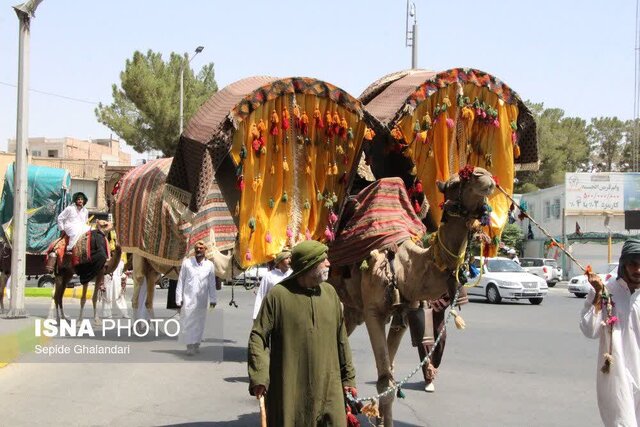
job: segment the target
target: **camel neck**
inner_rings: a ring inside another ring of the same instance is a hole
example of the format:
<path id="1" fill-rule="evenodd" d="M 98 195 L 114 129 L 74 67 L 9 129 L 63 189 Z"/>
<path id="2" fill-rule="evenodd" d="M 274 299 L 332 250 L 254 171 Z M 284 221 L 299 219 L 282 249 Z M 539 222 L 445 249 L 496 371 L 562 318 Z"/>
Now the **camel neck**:
<path id="1" fill-rule="evenodd" d="M 438 231 L 439 235 L 438 237 L 449 252 L 457 256 L 467 244 L 467 240 L 468 232 L 465 218 L 452 216 L 447 219 L 447 222 L 441 224 Z M 457 259 L 446 251 L 442 250 L 443 259 L 447 260 L 447 267 L 452 268 L 456 268 Z"/>

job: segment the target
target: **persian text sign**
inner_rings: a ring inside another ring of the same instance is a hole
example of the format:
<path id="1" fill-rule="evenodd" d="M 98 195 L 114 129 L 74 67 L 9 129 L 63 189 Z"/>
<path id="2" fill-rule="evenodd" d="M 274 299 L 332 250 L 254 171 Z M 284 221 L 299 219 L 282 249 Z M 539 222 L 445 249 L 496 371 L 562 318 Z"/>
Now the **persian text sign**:
<path id="1" fill-rule="evenodd" d="M 624 174 L 620 173 L 567 173 L 565 176 L 565 207 L 566 213 L 593 212 L 622 212 L 624 209 Z"/>

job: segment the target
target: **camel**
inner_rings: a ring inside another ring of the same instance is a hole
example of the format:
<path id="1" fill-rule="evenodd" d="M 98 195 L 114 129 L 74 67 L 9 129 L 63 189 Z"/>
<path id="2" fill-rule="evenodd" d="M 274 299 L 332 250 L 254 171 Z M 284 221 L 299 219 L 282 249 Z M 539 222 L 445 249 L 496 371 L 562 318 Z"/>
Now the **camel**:
<path id="1" fill-rule="evenodd" d="M 495 190 L 495 183 L 490 173 L 483 168 L 467 169 L 463 178 L 456 174 L 446 182 L 437 182 L 438 188 L 444 195 L 444 216 L 430 247 L 424 248 L 409 239 L 400 244 L 395 252 L 390 250 L 372 251 L 368 260 L 368 269 L 361 270 L 361 265 L 348 266 L 349 274 L 332 276 L 330 280 L 344 304 L 345 324 L 349 335 L 356 327 L 364 322 L 367 328 L 375 358 L 378 373 L 377 390 L 381 392 L 394 385 L 393 370 L 393 361 L 406 327 L 391 327 L 385 339 L 386 325 L 394 314 L 406 318 L 406 310 L 419 301 L 437 299 L 447 292 L 452 298 L 456 289 L 455 273 L 459 266 L 459 259 L 457 255 L 465 252 L 469 233 L 477 227 L 479 218 L 487 212 L 485 206 L 487 198 Z M 393 426 L 392 405 L 395 392 L 380 400 L 380 414 L 386 427 Z M 393 306 L 389 296 L 393 291 L 389 279 L 395 275 L 396 286 L 402 301 L 401 305 Z"/>
<path id="2" fill-rule="evenodd" d="M 116 245 L 115 250 L 111 253 L 111 257 L 101 265 L 94 266 L 96 271 L 95 276 L 81 283 L 83 288 L 80 303 L 80 310 L 79 319 L 83 319 L 83 314 L 87 293 L 89 281 L 93 279 L 95 281 L 92 299 L 93 307 L 93 318 L 96 323 L 101 323 L 96 310 L 99 291 L 104 288 L 104 278 L 105 274 L 111 274 L 116 268 L 121 258 L 122 251 L 119 245 Z M 57 263 L 50 272 L 55 275 L 54 301 L 56 312 L 56 319 L 59 323 L 60 318 L 66 319 L 63 308 L 63 296 L 67 285 L 82 263 L 75 267 L 72 266 L 71 253 L 65 253 L 64 258 L 61 263 Z M 112 223 L 100 220 L 96 222 L 96 229 L 91 231 L 91 235 L 98 234 L 100 238 L 106 236 L 113 227 Z M 79 239 L 89 239 L 88 233 L 83 236 Z M 76 244 L 80 245 L 80 241 Z"/>

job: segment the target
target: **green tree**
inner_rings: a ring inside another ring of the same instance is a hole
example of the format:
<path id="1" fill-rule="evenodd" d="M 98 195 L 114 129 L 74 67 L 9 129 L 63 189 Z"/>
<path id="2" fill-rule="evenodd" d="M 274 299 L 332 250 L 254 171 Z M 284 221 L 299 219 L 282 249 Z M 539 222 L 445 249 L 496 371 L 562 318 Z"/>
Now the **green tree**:
<path id="1" fill-rule="evenodd" d="M 523 254 L 524 240 L 524 234 L 519 226 L 515 223 L 513 224 L 507 224 L 503 230 L 501 237 L 501 241 L 508 247 L 513 248 L 517 250 L 519 254 Z"/>
<path id="2" fill-rule="evenodd" d="M 620 160 L 618 164 L 618 170 L 625 172 L 640 172 L 640 143 L 639 145 L 640 137 L 640 120 L 628 120 L 625 124 L 624 137 L 625 143 L 621 153 Z"/>
<path id="3" fill-rule="evenodd" d="M 592 162 L 598 171 L 609 172 L 613 171 L 619 160 L 624 147 L 625 123 L 620 120 L 616 117 L 602 117 L 598 118 L 592 118 L 588 131 L 589 142 L 593 153 Z"/>
<path id="4" fill-rule="evenodd" d="M 184 121 L 185 125 L 197 110 L 217 89 L 212 62 L 204 66 L 196 76 L 188 64 L 185 56 L 172 52 L 168 61 L 164 61 L 161 54 L 149 50 L 146 54 L 136 51 L 131 59 L 126 59 L 125 68 L 120 75 L 120 86 L 113 84 L 112 89 L 113 101 L 111 105 L 99 104 L 95 111 L 98 121 L 108 127 L 137 151 L 160 150 L 166 156 L 173 156 L 179 137 L 180 70 L 184 64 Z"/>
<path id="5" fill-rule="evenodd" d="M 544 104 L 527 101 L 526 103 L 536 119 L 540 168 L 538 172 L 523 172 L 518 174 L 519 182 L 515 191 L 524 192 L 539 188 L 544 188 L 563 183 L 565 172 L 573 172 L 583 170 L 587 167 L 588 163 L 589 148 L 587 136 L 587 124 L 583 119 L 572 117 L 565 117 L 563 110 L 555 108 L 544 108 Z"/>

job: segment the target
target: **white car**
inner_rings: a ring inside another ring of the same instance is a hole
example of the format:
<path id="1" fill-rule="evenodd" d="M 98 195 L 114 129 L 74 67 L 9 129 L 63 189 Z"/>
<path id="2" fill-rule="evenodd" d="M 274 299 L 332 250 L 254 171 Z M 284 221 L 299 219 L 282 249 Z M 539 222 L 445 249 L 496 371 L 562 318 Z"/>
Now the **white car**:
<path id="1" fill-rule="evenodd" d="M 261 266 L 253 266 L 244 271 L 233 278 L 233 285 L 241 285 L 248 289 L 251 289 L 259 285 L 261 280 L 269 271 L 267 267 Z"/>
<path id="2" fill-rule="evenodd" d="M 469 284 L 478 283 L 476 286 L 467 288 L 468 295 L 477 295 L 485 297 L 491 303 L 500 303 L 502 299 L 510 299 L 515 300 L 528 299 L 531 304 L 537 305 L 541 303 L 548 292 L 548 286 L 545 280 L 533 274 L 527 272 L 518 264 L 512 260 L 505 258 L 485 258 L 482 275 L 478 282 L 478 276 L 467 280 Z M 474 264 L 479 270 L 480 266 L 480 260 L 475 260 Z"/>
<path id="3" fill-rule="evenodd" d="M 562 272 L 555 259 L 547 258 L 520 258 L 520 265 L 527 271 L 546 280 L 549 287 L 553 287 L 561 280 Z"/>
<path id="4" fill-rule="evenodd" d="M 582 275 L 575 276 L 571 278 L 568 284 L 568 292 L 573 293 L 576 297 L 580 298 L 584 298 L 590 290 L 591 286 L 587 280 L 587 276 L 584 274 L 580 274 Z M 608 273 L 598 273 L 605 284 L 612 276 L 617 275 L 618 263 L 612 263 L 607 266 Z"/>

